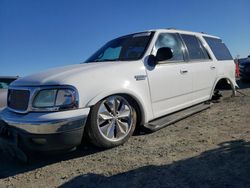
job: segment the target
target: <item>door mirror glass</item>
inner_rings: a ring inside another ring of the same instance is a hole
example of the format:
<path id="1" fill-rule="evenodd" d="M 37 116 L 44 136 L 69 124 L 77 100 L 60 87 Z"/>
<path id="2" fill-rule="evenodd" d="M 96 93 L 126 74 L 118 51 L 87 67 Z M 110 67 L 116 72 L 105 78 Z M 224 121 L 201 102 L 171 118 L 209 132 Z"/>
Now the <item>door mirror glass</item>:
<path id="1" fill-rule="evenodd" d="M 156 56 L 157 61 L 165 61 L 171 59 L 173 56 L 173 52 L 171 48 L 167 47 L 161 47 L 163 48 L 159 48 L 157 51 Z"/>

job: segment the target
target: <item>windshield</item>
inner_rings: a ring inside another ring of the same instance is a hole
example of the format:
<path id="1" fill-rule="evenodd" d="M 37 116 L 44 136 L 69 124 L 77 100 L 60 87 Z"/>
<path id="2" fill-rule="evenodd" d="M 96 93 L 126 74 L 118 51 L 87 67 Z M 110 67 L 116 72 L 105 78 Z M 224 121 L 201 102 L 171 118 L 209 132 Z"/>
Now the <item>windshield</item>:
<path id="1" fill-rule="evenodd" d="M 143 32 L 145 33 L 140 33 L 129 35 L 115 39 L 107 43 L 100 49 L 95 53 L 88 59 L 84 63 L 96 62 L 115 61 L 119 60 L 123 61 L 130 60 L 137 60 L 141 58 L 142 58 L 153 35 L 153 33 L 151 32 Z"/>

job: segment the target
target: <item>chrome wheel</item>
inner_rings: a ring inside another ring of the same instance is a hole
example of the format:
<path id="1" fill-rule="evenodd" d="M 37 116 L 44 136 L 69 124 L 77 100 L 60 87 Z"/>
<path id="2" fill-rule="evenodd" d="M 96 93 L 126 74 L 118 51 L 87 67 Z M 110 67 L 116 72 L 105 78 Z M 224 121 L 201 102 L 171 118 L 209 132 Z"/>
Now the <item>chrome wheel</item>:
<path id="1" fill-rule="evenodd" d="M 102 102 L 98 110 L 97 118 L 97 122 L 98 128 L 102 136 L 108 140 L 113 141 L 117 141 L 121 140 L 128 135 L 131 129 L 133 122 L 133 111 L 127 100 L 124 97 L 120 96 L 111 96 L 102 101 Z"/>

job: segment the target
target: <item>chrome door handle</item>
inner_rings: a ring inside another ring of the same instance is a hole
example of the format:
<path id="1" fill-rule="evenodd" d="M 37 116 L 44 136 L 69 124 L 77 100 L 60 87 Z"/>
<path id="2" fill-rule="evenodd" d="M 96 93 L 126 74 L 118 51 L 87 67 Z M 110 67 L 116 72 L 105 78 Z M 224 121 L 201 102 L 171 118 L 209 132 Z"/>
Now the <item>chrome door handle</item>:
<path id="1" fill-rule="evenodd" d="M 180 70 L 180 73 L 183 74 L 184 74 L 188 73 L 188 70 Z"/>

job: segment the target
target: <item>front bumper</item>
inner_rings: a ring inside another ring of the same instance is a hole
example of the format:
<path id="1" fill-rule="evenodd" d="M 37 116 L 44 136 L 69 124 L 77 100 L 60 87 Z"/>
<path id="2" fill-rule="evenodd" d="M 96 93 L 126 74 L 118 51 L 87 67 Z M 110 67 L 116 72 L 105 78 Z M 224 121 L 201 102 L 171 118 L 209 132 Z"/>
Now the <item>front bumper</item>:
<path id="1" fill-rule="evenodd" d="M 18 114 L 11 111 L 6 108 L 1 112 L 1 116 L 2 122 L 0 122 L 0 147 L 6 150 L 6 146 L 7 147 L 15 149 L 20 149 L 23 151 L 34 151 L 51 152 L 56 151 L 67 150 L 72 148 L 80 144 L 82 140 L 83 132 L 87 119 L 89 112 L 89 108 L 58 112 L 40 113 L 35 112 L 26 114 Z"/>

